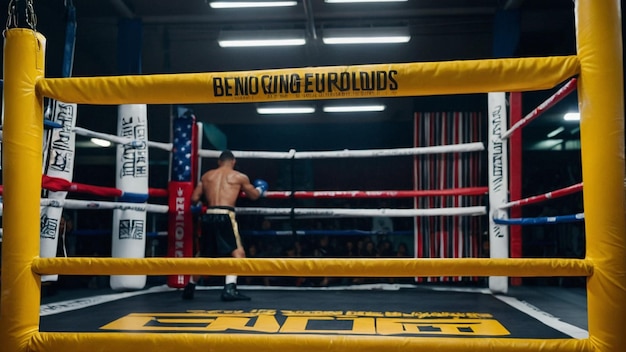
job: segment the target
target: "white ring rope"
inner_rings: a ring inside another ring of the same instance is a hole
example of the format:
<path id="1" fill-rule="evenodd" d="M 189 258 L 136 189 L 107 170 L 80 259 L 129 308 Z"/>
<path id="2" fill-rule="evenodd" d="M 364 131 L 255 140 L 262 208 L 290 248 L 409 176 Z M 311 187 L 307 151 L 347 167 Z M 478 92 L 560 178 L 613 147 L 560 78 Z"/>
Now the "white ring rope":
<path id="1" fill-rule="evenodd" d="M 129 144 L 136 147 L 140 147 L 143 143 L 143 142 L 128 138 L 99 132 L 97 132 L 80 127 L 75 127 L 72 132 L 82 136 L 99 138 L 111 142 L 125 145 Z M 158 148 L 167 151 L 172 151 L 173 148 L 172 143 L 164 143 L 151 141 L 147 141 L 148 147 Z"/>
<path id="2" fill-rule="evenodd" d="M 461 216 L 466 215 L 473 216 L 486 214 L 486 207 L 482 206 L 474 206 L 472 207 L 458 207 L 426 209 L 390 209 L 386 208 L 378 209 L 356 209 L 334 208 L 271 208 L 249 207 L 240 207 L 236 208 L 237 214 L 254 215 L 288 215 L 292 214 L 299 215 L 313 215 L 319 217 L 379 217 L 383 216 L 400 217 L 431 216 Z M 105 210 L 115 209 L 143 211 L 155 213 L 166 213 L 170 210 L 168 205 L 164 205 L 137 203 L 80 200 L 70 199 L 56 200 L 54 199 L 41 199 L 40 206 L 61 207 L 68 209 Z M 2 215 L 3 207 L 3 203 L 0 203 L 0 216 Z"/>
<path id="3" fill-rule="evenodd" d="M 94 210 L 103 209 L 114 209 L 129 210 L 144 211 L 158 213 L 166 213 L 170 210 L 168 205 L 162 205 L 138 203 L 117 202 L 103 201 L 73 200 L 75 199 L 56 200 L 52 199 L 41 199 L 41 206 L 62 207 L 69 209 L 90 209 Z"/>
<path id="4" fill-rule="evenodd" d="M 311 152 L 297 152 L 292 149 L 288 152 L 271 152 L 249 151 L 232 151 L 236 158 L 254 158 L 277 159 L 303 159 L 326 158 L 370 157 L 397 156 L 436 154 L 462 152 L 484 151 L 484 145 L 480 142 L 469 143 L 443 146 L 422 147 L 414 148 L 380 149 L 366 150 L 350 150 Z M 222 151 L 210 150 L 199 150 L 197 154 L 201 157 L 207 157 L 218 158 Z"/>
<path id="5" fill-rule="evenodd" d="M 72 130 L 75 134 L 87 137 L 99 138 L 111 142 L 124 145 L 129 144 L 134 147 L 139 147 L 144 143 L 133 139 L 94 131 L 80 127 L 74 127 Z M 172 151 L 173 147 L 173 143 L 164 143 L 160 142 L 148 141 L 147 143 L 148 147 L 151 147 L 168 151 Z M 0 129 L 0 141 L 4 140 L 3 139 L 3 135 Z"/>
<path id="6" fill-rule="evenodd" d="M 293 213 L 296 215 L 316 215 L 322 217 L 379 217 L 383 216 L 398 217 L 433 216 L 457 216 L 468 215 L 473 216 L 486 214 L 486 207 L 482 206 L 475 206 L 471 207 L 459 207 L 445 208 L 423 209 L 356 209 L 334 208 L 268 208 L 250 207 L 236 208 L 236 213 L 250 215 L 250 214 L 283 215 L 289 215 Z"/>

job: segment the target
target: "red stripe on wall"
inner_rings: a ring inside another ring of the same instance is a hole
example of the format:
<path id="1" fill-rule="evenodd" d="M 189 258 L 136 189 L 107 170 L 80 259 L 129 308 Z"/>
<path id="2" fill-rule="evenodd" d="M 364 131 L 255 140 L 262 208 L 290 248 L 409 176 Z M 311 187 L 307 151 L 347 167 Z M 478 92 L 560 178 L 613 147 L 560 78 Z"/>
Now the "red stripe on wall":
<path id="1" fill-rule="evenodd" d="M 429 217 L 415 219 L 416 232 L 415 236 L 416 257 L 446 258 L 479 257 L 480 240 L 484 221 L 477 217 L 465 218 L 459 217 Z M 458 153 L 443 155 L 424 155 L 414 157 L 414 190 L 450 189 L 451 188 L 479 186 L 482 181 L 481 174 L 481 153 Z M 420 147 L 455 144 L 481 141 L 481 126 L 480 113 L 415 113 L 414 118 L 414 147 Z M 416 199 L 415 206 L 421 208 L 431 208 L 479 205 L 484 203 L 484 196 L 440 196 Z M 475 280 L 479 278 L 447 277 L 430 277 L 426 278 L 418 278 L 418 282 L 423 281 L 446 281 Z"/>
<path id="2" fill-rule="evenodd" d="M 521 129 L 511 135 L 509 139 L 509 188 L 510 200 L 513 199 L 517 200 L 522 198 L 522 145 L 521 147 L 523 129 Z M 520 225 L 513 225 L 509 227 L 510 249 L 510 258 L 522 258 L 522 229 Z M 510 113 L 509 126 L 512 126 L 522 118 L 522 94 L 519 92 L 514 92 L 510 94 Z M 509 213 L 511 218 L 521 218 L 522 214 L 521 207 L 512 207 Z M 511 278 L 510 281 L 512 286 L 518 286 L 522 284 L 521 278 Z"/>

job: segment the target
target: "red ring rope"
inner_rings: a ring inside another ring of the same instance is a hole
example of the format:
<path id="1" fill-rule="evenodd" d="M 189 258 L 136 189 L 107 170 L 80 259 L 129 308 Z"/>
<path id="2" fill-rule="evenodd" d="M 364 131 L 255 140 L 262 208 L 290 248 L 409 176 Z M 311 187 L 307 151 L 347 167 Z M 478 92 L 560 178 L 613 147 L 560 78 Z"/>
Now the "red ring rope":
<path id="1" fill-rule="evenodd" d="M 522 119 L 516 123 L 507 131 L 503 133 L 501 138 L 504 139 L 508 138 L 511 134 L 520 128 L 525 126 L 536 118 L 555 105 L 564 98 L 574 91 L 577 87 L 577 80 L 578 79 L 574 78 L 569 81 L 562 87 L 553 95 L 546 100 Z"/>
<path id="2" fill-rule="evenodd" d="M 488 187 L 470 187 L 468 188 L 462 188 L 439 190 L 393 190 L 371 191 L 299 191 L 293 192 L 293 197 L 301 199 L 322 198 L 404 198 L 423 197 L 446 196 L 460 196 L 483 195 L 488 193 Z M 292 191 L 269 191 L 265 193 L 265 198 L 284 199 L 292 197 Z"/>
<path id="3" fill-rule="evenodd" d="M 123 192 L 121 190 L 111 187 L 97 186 L 79 183 L 70 182 L 61 178 L 46 176 L 48 175 L 42 175 L 42 188 L 48 190 L 57 192 L 61 191 L 82 193 L 107 197 L 118 197 L 123 196 Z M 148 188 L 148 197 L 167 197 L 168 193 L 167 189 Z M 0 184 L 0 196 L 3 192 L 3 186 Z"/>
<path id="4" fill-rule="evenodd" d="M 543 194 L 534 196 L 519 200 L 510 202 L 503 205 L 502 208 L 507 208 L 525 205 L 530 204 L 538 203 L 548 199 L 556 198 L 575 193 L 583 189 L 583 183 L 579 183 L 574 185 L 573 185 L 560 189 Z"/>

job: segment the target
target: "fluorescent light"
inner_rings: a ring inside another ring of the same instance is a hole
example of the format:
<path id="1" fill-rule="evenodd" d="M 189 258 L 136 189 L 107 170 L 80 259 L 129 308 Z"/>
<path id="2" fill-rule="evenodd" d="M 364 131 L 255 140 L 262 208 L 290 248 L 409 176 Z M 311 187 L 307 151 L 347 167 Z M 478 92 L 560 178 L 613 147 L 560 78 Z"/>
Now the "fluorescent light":
<path id="1" fill-rule="evenodd" d="M 231 8 L 240 8 L 263 7 L 288 7 L 297 5 L 297 1 L 241 1 L 215 1 L 209 3 L 210 7 L 218 9 Z"/>
<path id="2" fill-rule="evenodd" d="M 221 47 L 247 47 L 270 46 L 287 46 L 302 45 L 306 44 L 304 33 L 302 30 L 261 30 L 257 31 L 221 31 L 218 37 L 218 42 Z"/>
<path id="3" fill-rule="evenodd" d="M 562 145 L 564 141 L 563 139 L 547 139 L 535 143 L 530 146 L 530 150 L 535 150 L 539 151 L 544 150 L 558 150 L 557 146 L 558 147 L 562 146 Z"/>
<path id="4" fill-rule="evenodd" d="M 361 105 L 359 106 L 324 106 L 323 111 L 327 113 L 332 113 L 353 112 L 379 112 L 385 110 L 385 105 Z"/>
<path id="5" fill-rule="evenodd" d="M 546 135 L 548 136 L 546 137 L 551 138 L 557 135 L 563 131 L 564 129 L 564 127 L 560 126 L 551 132 Z"/>
<path id="6" fill-rule="evenodd" d="M 325 0 L 326 3 L 365 3 L 384 2 L 405 2 L 409 0 Z"/>
<path id="7" fill-rule="evenodd" d="M 257 114 L 309 114 L 315 112 L 315 107 L 257 107 Z"/>
<path id="8" fill-rule="evenodd" d="M 368 27 L 364 28 L 328 28 L 323 31 L 323 42 L 326 44 L 378 44 L 405 43 L 410 41 L 411 37 L 409 33 L 408 27 L 382 27 L 378 28 L 374 27 Z"/>
<path id="9" fill-rule="evenodd" d="M 110 141 L 98 138 L 91 138 L 90 141 L 95 144 L 102 147 L 108 147 L 112 144 L 111 143 Z"/>
<path id="10" fill-rule="evenodd" d="M 270 46 L 296 46 L 303 45 L 307 42 L 303 39 L 269 39 L 265 40 L 223 40 L 218 42 L 221 47 L 247 47 Z"/>
<path id="11" fill-rule="evenodd" d="M 410 36 L 398 37 L 393 37 L 363 37 L 329 38 L 323 38 L 323 42 L 330 45 L 337 44 L 384 44 L 401 43 L 405 43 L 410 40 Z"/>
<path id="12" fill-rule="evenodd" d="M 577 113 L 572 112 L 564 114 L 563 119 L 566 121 L 579 121 L 580 119 L 580 113 Z"/>

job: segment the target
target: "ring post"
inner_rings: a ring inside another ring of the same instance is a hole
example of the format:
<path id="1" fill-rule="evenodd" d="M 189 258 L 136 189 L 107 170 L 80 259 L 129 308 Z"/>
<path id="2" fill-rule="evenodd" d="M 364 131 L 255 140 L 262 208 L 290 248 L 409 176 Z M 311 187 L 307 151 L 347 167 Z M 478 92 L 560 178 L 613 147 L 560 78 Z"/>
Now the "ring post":
<path id="1" fill-rule="evenodd" d="M 193 257 L 194 231 L 193 216 L 191 212 L 191 196 L 194 189 L 194 181 L 197 171 L 197 129 L 195 116 L 191 111 L 181 107 L 177 111 L 177 116 L 173 122 L 173 148 L 171 156 L 171 180 L 168 186 L 169 203 L 168 220 L 168 256 L 178 258 Z M 174 288 L 183 288 L 189 282 L 190 276 L 182 274 L 168 276 L 167 285 Z"/>
<path id="2" fill-rule="evenodd" d="M 506 96 L 504 92 L 488 93 L 488 173 L 489 205 L 490 211 L 488 216 L 489 226 L 490 258 L 509 258 L 509 232 L 508 225 L 498 225 L 493 218 L 504 219 L 508 218 L 508 211 L 500 208 L 508 201 L 508 166 L 507 157 L 508 153 L 507 142 L 502 139 L 502 134 L 506 129 L 507 117 Z M 488 281 L 490 290 L 495 293 L 508 293 L 508 276 L 491 276 Z"/>
<path id="3" fill-rule="evenodd" d="M 31 270 L 32 260 L 39 255 L 39 224 L 43 127 L 43 99 L 35 92 L 35 81 L 44 77 L 46 39 L 43 35 L 28 29 L 16 28 L 5 30 L 4 71 L 4 83 L 3 168 L 4 198 L 2 258 L 2 287 L 0 299 L 0 339 L 4 351 L 26 351 L 31 338 L 39 330 L 39 311 L 41 288 L 40 277 Z"/>
<path id="4" fill-rule="evenodd" d="M 46 165 L 45 175 L 72 182 L 74 172 L 75 150 L 75 133 L 72 132 L 76 125 L 77 111 L 77 104 L 70 104 L 58 101 L 55 101 L 51 120 L 63 126 L 51 131 L 50 146 L 47 152 L 49 156 Z M 43 258 L 53 258 L 57 256 L 58 243 L 62 235 L 60 225 L 63 211 L 63 207 L 42 206 L 40 218 L 41 219 L 40 240 L 40 256 Z M 63 202 L 67 196 L 68 191 L 49 191 L 47 195 L 48 199 Z M 53 282 L 58 281 L 58 275 L 42 275 L 42 282 Z"/>
<path id="5" fill-rule="evenodd" d="M 118 144 L 116 152 L 117 159 L 116 168 L 116 187 L 123 192 L 136 192 L 145 196 L 140 204 L 144 204 L 148 197 L 148 166 L 149 155 L 147 143 L 148 139 L 148 131 L 147 108 L 146 104 L 126 104 L 118 106 L 118 135 L 138 141 L 140 145 L 133 145 L 133 143 Z M 114 209 L 113 214 L 112 249 L 112 258 L 145 258 L 146 228 L 146 211 L 131 209 Z M 110 275 L 110 287 L 115 290 L 127 290 L 142 289 L 146 283 L 146 275 Z M 120 200 L 126 200 L 123 195 Z M 138 202 L 138 199 L 133 199 L 133 202 Z"/>
<path id="6" fill-rule="evenodd" d="M 622 44 L 619 0 L 578 0 L 576 4 L 577 48 L 580 65 L 579 93 L 582 165 L 584 189 L 584 206 L 586 226 L 586 258 L 594 263 L 594 272 L 587 280 L 588 324 L 590 339 L 597 352 L 615 352 L 624 350 L 626 339 L 623 329 L 626 324 L 626 255 L 624 177 L 624 101 Z"/>

